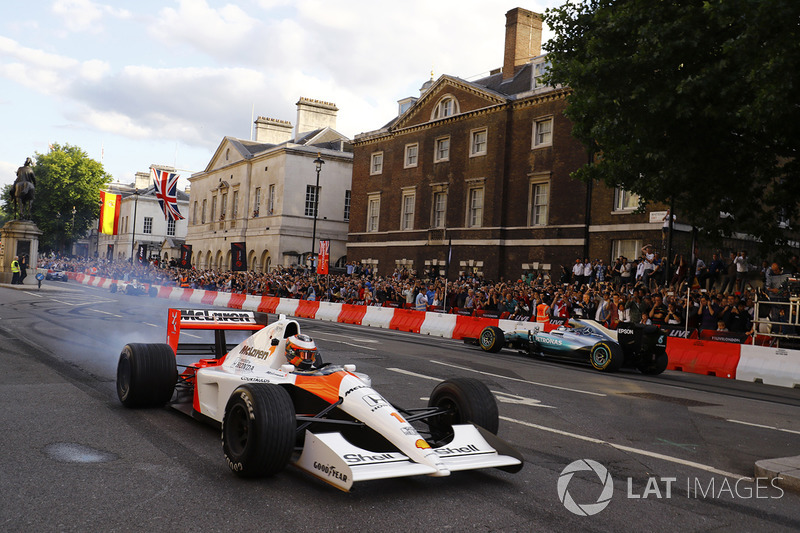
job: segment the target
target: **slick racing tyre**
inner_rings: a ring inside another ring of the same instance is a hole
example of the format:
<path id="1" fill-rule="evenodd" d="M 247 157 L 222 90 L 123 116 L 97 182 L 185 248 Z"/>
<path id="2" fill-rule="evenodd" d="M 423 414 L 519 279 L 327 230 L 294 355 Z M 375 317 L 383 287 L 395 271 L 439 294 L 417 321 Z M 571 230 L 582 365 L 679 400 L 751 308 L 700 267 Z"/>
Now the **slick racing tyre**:
<path id="1" fill-rule="evenodd" d="M 453 434 L 452 426 L 460 424 L 473 423 L 496 435 L 499 427 L 499 418 L 497 405 L 494 397 L 485 384 L 475 378 L 455 378 L 444 381 L 435 387 L 430 397 L 428 405 L 446 411 L 442 414 L 436 415 L 428 419 L 432 440 L 440 441 Z"/>
<path id="2" fill-rule="evenodd" d="M 138 290 L 133 287 L 132 285 L 128 285 L 125 289 L 125 294 L 130 295 L 134 295 L 138 294 Z"/>
<path id="3" fill-rule="evenodd" d="M 485 351 L 492 353 L 497 353 L 503 348 L 505 341 L 504 333 L 501 328 L 494 326 L 486 326 L 481 332 L 479 338 L 479 346 Z"/>
<path id="4" fill-rule="evenodd" d="M 120 400 L 126 407 L 155 407 L 162 406 L 170 400 L 173 394 L 177 380 L 176 359 L 171 347 L 166 344 L 127 344 L 120 354 L 117 371 L 117 393 Z"/>
<path id="5" fill-rule="evenodd" d="M 650 375 L 657 375 L 662 373 L 667 368 L 668 362 L 668 355 L 663 351 L 652 356 L 647 356 L 638 364 L 638 368 L 643 374 Z"/>
<path id="6" fill-rule="evenodd" d="M 151 286 L 148 290 L 148 295 L 152 298 L 156 297 L 158 293 L 158 289 L 154 287 Z"/>
<path id="7" fill-rule="evenodd" d="M 624 359 L 624 355 L 620 346 L 614 343 L 604 342 L 598 342 L 592 348 L 590 354 L 590 361 L 592 366 L 597 370 L 610 372 L 617 371 L 622 365 Z"/>
<path id="8" fill-rule="evenodd" d="M 118 285 L 115 283 L 110 285 L 110 292 L 112 293 L 116 293 L 118 289 Z"/>
<path id="9" fill-rule="evenodd" d="M 282 386 L 267 384 L 246 384 L 237 388 L 227 402 L 223 421 L 222 432 L 223 449 L 227 463 L 233 472 L 240 476 L 249 478 L 269 476 L 278 473 L 288 464 L 294 449 L 296 424 L 295 410 L 288 392 Z"/>

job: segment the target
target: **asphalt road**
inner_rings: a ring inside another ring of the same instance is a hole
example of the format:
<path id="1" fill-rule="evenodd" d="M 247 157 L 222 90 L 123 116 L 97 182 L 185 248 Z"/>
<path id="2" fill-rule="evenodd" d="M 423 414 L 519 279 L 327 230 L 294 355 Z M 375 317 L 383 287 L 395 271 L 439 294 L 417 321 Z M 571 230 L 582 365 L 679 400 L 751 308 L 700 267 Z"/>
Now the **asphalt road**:
<path id="1" fill-rule="evenodd" d="M 328 362 L 352 363 L 372 376 L 374 388 L 402 407 L 422 406 L 438 380 L 465 375 L 482 379 L 498 398 L 501 418 L 500 435 L 523 453 L 527 464 L 517 475 L 494 470 L 455 473 L 448 478 L 419 477 L 365 482 L 345 494 L 291 467 L 273 478 L 247 482 L 231 474 L 223 459 L 218 431 L 170 409 L 128 410 L 119 405 L 114 388 L 116 361 L 121 348 L 128 342 L 164 342 L 167 301 L 119 294 L 72 284 L 48 291 L 0 289 L 0 400 L 3 410 L 0 438 L 0 530 L 7 531 L 413 531 L 641 531 L 800 531 L 800 494 L 783 491 L 753 477 L 754 461 L 800 454 L 800 391 L 668 371 L 655 378 L 631 372 L 603 374 L 581 366 L 535 360 L 507 351 L 491 356 L 457 341 L 304 319 L 300 326 L 316 340 Z M 587 458 L 595 468 L 561 476 L 568 464 Z M 577 516 L 566 507 L 588 510 L 591 516 Z"/>

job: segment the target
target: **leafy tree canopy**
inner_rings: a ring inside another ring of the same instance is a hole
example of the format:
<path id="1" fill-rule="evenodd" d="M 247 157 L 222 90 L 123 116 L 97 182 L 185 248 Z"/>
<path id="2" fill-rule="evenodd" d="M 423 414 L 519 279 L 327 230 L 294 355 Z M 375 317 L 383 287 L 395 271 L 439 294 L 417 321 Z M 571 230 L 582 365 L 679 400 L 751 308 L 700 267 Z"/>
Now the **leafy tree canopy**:
<path id="1" fill-rule="evenodd" d="M 757 236 L 766 252 L 798 238 L 800 190 L 798 151 L 800 147 L 800 3 L 795 0 L 711 0 L 692 2 L 653 0 L 585 0 L 548 10 L 544 18 L 556 36 L 544 46 L 551 62 L 550 82 L 571 87 L 567 114 L 574 126 L 573 135 L 598 155 L 596 162 L 577 171 L 574 176 L 586 181 L 597 180 L 635 192 L 650 202 L 674 202 L 679 220 L 699 227 L 705 234 L 718 237 L 739 232 Z"/>
<path id="2" fill-rule="evenodd" d="M 75 146 L 54 144 L 51 150 L 45 154 L 35 153 L 34 168 L 36 179 L 36 189 L 31 218 L 43 233 L 40 242 L 40 249 L 64 249 L 76 239 L 86 235 L 93 223 L 99 217 L 99 191 L 111 180 L 111 176 L 105 172 L 101 163 L 89 158 L 86 152 Z M 8 193 L 10 186 L 3 193 L 4 211 L 8 213 L 15 212 Z"/>

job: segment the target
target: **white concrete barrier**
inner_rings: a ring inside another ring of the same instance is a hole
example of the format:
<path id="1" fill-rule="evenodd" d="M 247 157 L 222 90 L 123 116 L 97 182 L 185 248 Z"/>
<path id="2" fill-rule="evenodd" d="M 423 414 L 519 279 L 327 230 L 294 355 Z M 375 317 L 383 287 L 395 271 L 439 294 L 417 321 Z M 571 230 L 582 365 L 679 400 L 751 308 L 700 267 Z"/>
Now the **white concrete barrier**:
<path id="1" fill-rule="evenodd" d="M 257 311 L 262 299 L 262 296 L 258 295 L 247 295 L 242 305 L 242 310 Z"/>
<path id="2" fill-rule="evenodd" d="M 777 348 L 748 345 L 742 345 L 739 362 L 736 369 L 736 379 L 751 382 L 758 381 L 766 384 L 787 387 L 800 387 L 800 351 Z"/>
<path id="3" fill-rule="evenodd" d="M 300 301 L 296 299 L 280 298 L 280 302 L 276 309 L 276 314 L 284 314 L 288 316 L 294 316 Z"/>
<path id="4" fill-rule="evenodd" d="M 388 329 L 391 321 L 394 315 L 395 308 L 389 307 L 384 307 L 368 306 L 365 314 L 362 320 L 361 325 Z"/>
<path id="5" fill-rule="evenodd" d="M 341 303 L 325 302 L 320 302 L 319 307 L 315 315 L 316 319 L 320 320 L 336 322 L 341 311 L 342 307 Z"/>
<path id="6" fill-rule="evenodd" d="M 457 315 L 433 312 L 426 312 L 425 318 L 420 328 L 420 334 L 430 335 L 448 338 L 452 338 L 453 331 L 455 328 L 457 320 Z"/>

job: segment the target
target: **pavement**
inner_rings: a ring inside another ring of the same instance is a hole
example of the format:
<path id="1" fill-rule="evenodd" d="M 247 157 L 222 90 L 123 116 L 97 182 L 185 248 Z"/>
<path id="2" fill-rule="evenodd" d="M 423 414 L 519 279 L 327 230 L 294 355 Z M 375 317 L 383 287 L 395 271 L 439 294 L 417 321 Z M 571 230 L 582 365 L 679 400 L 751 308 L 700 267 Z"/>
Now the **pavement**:
<path id="1" fill-rule="evenodd" d="M 800 492 L 800 455 L 790 457 L 760 460 L 755 463 L 755 477 L 778 478 L 776 485 L 784 489 L 796 492 Z"/>
<path id="2" fill-rule="evenodd" d="M 79 289 L 69 288 L 68 282 L 63 282 L 48 280 L 42 281 L 41 287 L 39 287 L 36 282 L 30 283 L 11 285 L 13 284 L 0 283 L 0 288 L 4 288 L 16 290 L 41 291 L 45 292 L 72 291 L 79 291 Z"/>

